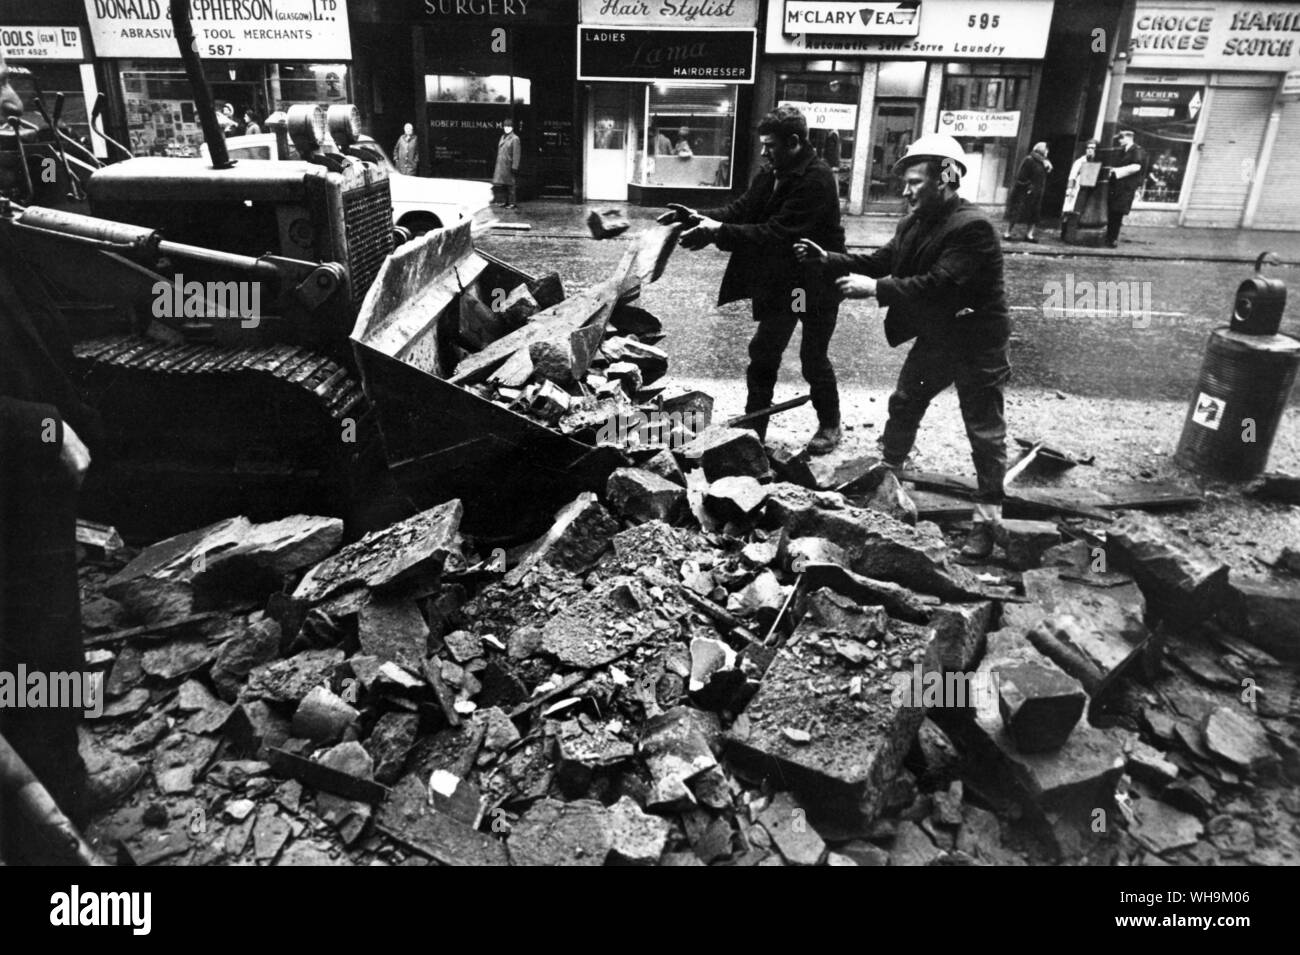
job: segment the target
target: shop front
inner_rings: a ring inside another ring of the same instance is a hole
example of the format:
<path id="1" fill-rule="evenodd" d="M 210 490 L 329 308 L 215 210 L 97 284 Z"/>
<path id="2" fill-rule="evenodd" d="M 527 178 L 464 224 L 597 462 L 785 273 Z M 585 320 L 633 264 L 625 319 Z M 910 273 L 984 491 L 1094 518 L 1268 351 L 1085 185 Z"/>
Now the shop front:
<path id="1" fill-rule="evenodd" d="M 89 123 L 89 113 L 98 92 L 89 46 L 85 42 L 82 29 L 74 24 L 0 25 L 0 45 L 8 67 L 10 83 L 23 102 L 25 118 L 30 122 L 43 123 L 35 101 L 38 96 L 48 110 L 52 110 L 57 97 L 63 96 L 63 109 L 59 121 L 61 128 L 103 157 L 105 145 L 100 137 L 92 135 Z"/>
<path id="2" fill-rule="evenodd" d="M 193 25 L 206 76 L 219 109 L 228 102 L 236 124 L 227 135 L 242 133 L 251 121 L 261 129 L 268 115 L 297 104 L 335 104 L 352 102 L 351 47 L 345 3 L 303 0 L 248 0 L 238 3 L 192 5 Z M 179 58 L 166 4 L 160 0 L 126 4 L 85 0 L 86 14 L 104 88 L 112 98 L 120 139 L 137 155 L 198 156 L 203 136 L 192 90 Z"/>
<path id="3" fill-rule="evenodd" d="M 1130 221 L 1142 224 L 1293 229 L 1300 218 L 1300 191 L 1294 188 L 1300 150 L 1300 110 L 1283 89 L 1287 71 L 1300 69 L 1300 7 L 1289 3 L 1137 2 L 1126 57 L 1118 62 L 1104 135 L 1107 142 L 1117 129 L 1132 129 L 1147 162 Z"/>
<path id="4" fill-rule="evenodd" d="M 667 0 L 625 3 L 612 0 L 582 0 L 577 37 L 578 78 L 582 93 L 583 195 L 590 200 L 631 201 L 640 205 L 662 205 L 668 201 L 707 206 L 722 201 L 735 186 L 744 185 L 734 174 L 737 163 L 747 161 L 750 91 L 756 75 L 757 0 L 732 0 L 690 4 Z"/>
<path id="5" fill-rule="evenodd" d="M 573 196 L 576 170 L 573 31 L 578 19 L 573 0 L 419 0 L 416 6 L 415 49 L 416 80 L 424 111 L 422 154 L 430 175 L 452 178 L 491 180 L 503 121 L 510 119 L 522 143 L 518 183 L 520 198 Z"/>
<path id="6" fill-rule="evenodd" d="M 859 3 L 836 0 L 771 0 L 766 16 L 764 48 L 769 55 L 758 79 L 758 109 L 789 103 L 803 109 L 809 118 L 810 138 L 822 157 L 837 171 L 843 204 L 849 212 L 896 212 L 901 206 L 901 184 L 893 173 L 894 162 L 925 132 L 947 132 L 959 139 L 970 160 L 960 194 L 984 206 L 1001 207 L 1006 203 L 1019 160 L 1028 150 L 1054 0 L 905 0 Z"/>

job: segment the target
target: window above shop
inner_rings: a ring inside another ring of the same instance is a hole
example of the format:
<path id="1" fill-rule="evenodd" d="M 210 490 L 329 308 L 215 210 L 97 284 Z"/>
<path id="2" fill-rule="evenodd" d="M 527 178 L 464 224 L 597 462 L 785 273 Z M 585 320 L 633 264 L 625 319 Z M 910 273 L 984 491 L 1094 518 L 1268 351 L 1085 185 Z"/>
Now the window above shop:
<path id="1" fill-rule="evenodd" d="M 923 98 L 927 62 L 922 60 L 886 60 L 879 64 L 876 92 L 876 97 Z"/>

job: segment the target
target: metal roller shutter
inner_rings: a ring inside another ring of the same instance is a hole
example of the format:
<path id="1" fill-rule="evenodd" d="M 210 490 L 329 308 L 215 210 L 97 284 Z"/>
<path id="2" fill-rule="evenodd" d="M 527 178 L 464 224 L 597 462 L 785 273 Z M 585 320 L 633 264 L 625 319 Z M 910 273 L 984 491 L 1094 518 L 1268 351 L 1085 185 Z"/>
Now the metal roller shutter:
<path id="1" fill-rule="evenodd" d="M 1277 134 L 1272 147 L 1261 198 L 1255 213 L 1253 228 L 1288 230 L 1300 229 L 1300 102 L 1285 102 L 1282 108 Z"/>
<path id="2" fill-rule="evenodd" d="M 1213 89 L 1193 187 L 1185 208 L 1182 224 L 1186 226 L 1235 228 L 1240 225 L 1251 182 L 1249 172 L 1256 166 L 1275 91 L 1268 88 L 1233 88 L 1217 87 Z"/>

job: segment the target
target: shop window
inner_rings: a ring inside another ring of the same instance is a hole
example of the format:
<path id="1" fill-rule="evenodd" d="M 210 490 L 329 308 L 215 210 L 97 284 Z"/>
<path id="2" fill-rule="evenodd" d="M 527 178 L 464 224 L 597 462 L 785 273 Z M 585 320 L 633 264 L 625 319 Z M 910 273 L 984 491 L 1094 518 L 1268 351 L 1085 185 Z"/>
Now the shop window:
<path id="1" fill-rule="evenodd" d="M 319 104 L 332 105 L 351 101 L 347 64 L 337 63 L 312 64 L 289 63 L 273 68 L 271 78 L 272 98 L 280 110 L 296 104 Z"/>
<path id="2" fill-rule="evenodd" d="M 861 79 L 857 73 L 810 75 L 784 74 L 777 79 L 777 104 L 794 106 L 803 112 L 808 122 L 809 140 L 818 154 L 831 168 L 837 178 L 840 198 L 847 199 L 851 178 Z"/>
<path id="3" fill-rule="evenodd" d="M 1133 129 L 1135 143 L 1144 154 L 1143 182 L 1135 201 L 1166 206 L 1177 206 L 1182 198 L 1184 180 L 1204 96 L 1204 87 L 1200 85 L 1150 84 L 1126 84 L 1122 93 L 1118 127 Z M 1106 162 L 1114 157 L 1114 152 L 1104 149 L 1100 157 Z"/>
<path id="4" fill-rule="evenodd" d="M 962 196 L 979 203 L 1002 204 L 1006 202 L 1019 160 L 1014 154 L 1027 104 L 1031 75 L 1007 73 L 1007 67 L 997 64 L 965 64 L 949 64 L 944 81 L 938 130 L 952 134 L 961 144 L 968 157 L 968 170 L 961 189 Z M 1053 157 L 1058 161 L 1064 161 L 1064 157 Z"/>
<path id="5" fill-rule="evenodd" d="M 88 113 L 78 64 L 38 64 L 34 70 L 14 63 L 8 63 L 10 84 L 24 104 L 24 118 L 39 125 L 44 123 L 35 104 L 35 98 L 39 95 L 47 110 L 52 111 L 56 95 L 60 93 L 64 96 L 64 106 L 59 122 L 60 127 L 90 149 Z"/>
<path id="6" fill-rule="evenodd" d="M 528 78 L 506 75 L 425 75 L 426 101 L 430 103 L 443 103 L 517 105 L 529 105 L 531 100 L 531 82 Z"/>
<path id="7" fill-rule="evenodd" d="M 738 87 L 733 84 L 704 84 L 676 85 L 654 84 L 647 89 L 643 186 L 697 188 L 730 188 Z"/>

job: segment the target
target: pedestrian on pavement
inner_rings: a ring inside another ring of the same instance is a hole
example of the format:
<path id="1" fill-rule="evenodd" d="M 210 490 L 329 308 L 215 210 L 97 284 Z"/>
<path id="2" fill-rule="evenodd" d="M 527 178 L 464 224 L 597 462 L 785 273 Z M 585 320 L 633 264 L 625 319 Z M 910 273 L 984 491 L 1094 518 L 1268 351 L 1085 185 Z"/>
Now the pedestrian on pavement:
<path id="1" fill-rule="evenodd" d="M 1084 165 L 1090 163 L 1097 162 L 1096 153 L 1099 142 L 1095 139 L 1089 139 L 1085 145 L 1085 153 L 1080 156 L 1073 162 L 1068 175 L 1067 189 L 1062 211 L 1062 215 L 1066 216 L 1073 212 L 1080 211 L 1075 208 L 1080 192 L 1080 181 Z"/>
<path id="2" fill-rule="evenodd" d="M 797 238 L 808 235 L 830 252 L 844 251 L 844 233 L 834 175 L 809 142 L 805 116 L 793 107 L 780 107 L 764 116 L 758 126 L 761 154 L 767 161 L 744 194 L 727 206 L 697 211 L 672 204 L 659 222 L 684 222 L 691 226 L 679 239 L 686 249 L 701 249 L 712 243 L 731 254 L 720 288 L 718 305 L 749 297 L 757 326 L 748 349 L 746 412 L 770 407 L 783 354 L 796 327 L 802 323 L 801 371 L 810 388 L 819 426 L 807 448 L 813 454 L 831 452 L 841 441 L 839 396 L 835 372 L 828 354 L 841 297 L 820 262 L 799 262 L 792 249 Z M 762 440 L 766 433 L 767 420 L 750 425 Z"/>
<path id="3" fill-rule="evenodd" d="M 396 142 L 393 151 L 393 161 L 398 172 L 405 175 L 415 175 L 417 171 L 419 158 L 419 148 L 418 139 L 415 134 L 413 124 L 407 122 L 403 128 L 403 133 Z"/>
<path id="4" fill-rule="evenodd" d="M 504 187 L 506 197 L 505 208 L 517 208 L 516 180 L 521 158 L 521 141 L 514 131 L 513 121 L 508 119 L 502 124 L 502 135 L 498 142 L 493 181 L 494 187 Z"/>
<path id="5" fill-rule="evenodd" d="M 1118 156 L 1111 166 L 1109 177 L 1108 204 L 1108 222 L 1105 240 L 1108 247 L 1116 248 L 1124 218 L 1131 209 L 1136 194 L 1142 183 L 1142 171 L 1144 159 L 1141 149 L 1134 143 L 1134 131 L 1125 128 L 1116 134 L 1115 141 Z"/>
<path id="6" fill-rule="evenodd" d="M 21 260 L 11 238 L 0 232 L 0 673 L 44 673 L 52 686 L 55 674 L 70 673 L 79 680 L 86 669 L 82 644 L 75 536 L 77 491 L 91 461 L 91 449 L 99 447 L 103 430 L 94 411 L 82 403 L 68 373 L 72 355 L 65 325 L 38 276 Z M 67 705 L 74 701 L 46 699 L 39 707 L 0 705 L 0 731 L 75 824 L 84 824 L 90 807 L 86 770 L 78 749 L 78 726 L 83 710 Z M 32 848 L 21 843 L 26 831 L 15 821 L 16 800 L 0 799 L 0 854 L 10 862 L 25 861 Z M 4 60 L 0 56 L 0 115 L 20 115 L 23 107 L 6 80 Z"/>
<path id="7" fill-rule="evenodd" d="M 1023 222 L 1026 226 L 1025 242 L 1036 243 L 1035 230 L 1041 215 L 1042 199 L 1047 177 L 1053 167 L 1048 158 L 1048 147 L 1044 141 L 1035 144 L 1020 165 L 1008 205 L 1006 230 L 1003 235 L 1004 240 L 1011 241 L 1017 225 Z"/>
<path id="8" fill-rule="evenodd" d="M 972 528 L 961 553 L 966 559 L 983 559 L 991 553 L 1000 522 L 1006 459 L 1003 390 L 1010 373 L 1008 350 L 1010 323 L 1004 289 L 1002 251 L 994 224 L 970 202 L 957 196 L 960 179 L 967 172 L 966 158 L 956 139 L 936 132 L 918 138 L 893 168 L 902 179 L 909 212 L 899 223 L 892 239 L 875 253 L 850 255 L 822 249 L 813 239 L 802 239 L 794 249 L 802 260 L 824 262 L 847 298 L 874 298 L 887 309 L 885 335 L 892 348 L 915 338 L 888 404 L 889 417 L 880 443 L 886 468 L 900 471 L 913 447 L 917 431 L 931 400 L 955 382 L 978 481 Z"/>

